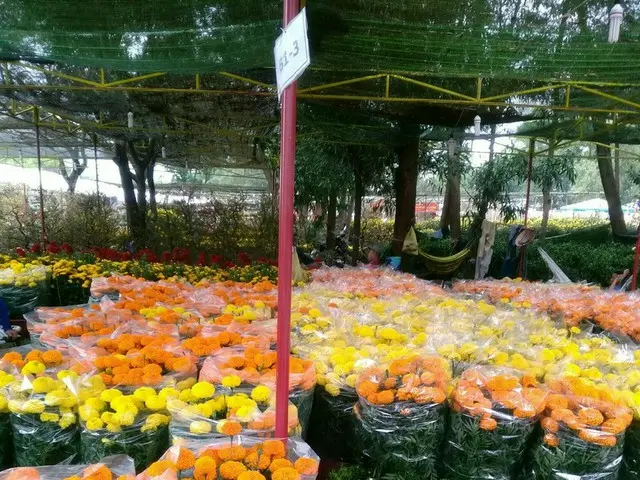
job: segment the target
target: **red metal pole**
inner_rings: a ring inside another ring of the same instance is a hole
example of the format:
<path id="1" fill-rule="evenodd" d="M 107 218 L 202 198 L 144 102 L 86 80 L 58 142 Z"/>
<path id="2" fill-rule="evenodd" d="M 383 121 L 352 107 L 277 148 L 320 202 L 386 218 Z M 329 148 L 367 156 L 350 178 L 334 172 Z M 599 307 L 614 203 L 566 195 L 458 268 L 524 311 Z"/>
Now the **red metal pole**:
<path id="1" fill-rule="evenodd" d="M 527 186 L 525 202 L 524 222 L 524 226 L 526 229 L 528 222 L 528 213 L 529 209 L 530 195 L 532 175 L 532 165 L 534 156 L 535 148 L 535 138 L 531 138 L 529 148 L 529 160 L 528 165 Z M 523 247 L 521 255 L 520 268 L 520 277 L 523 278 L 524 274 L 524 266 L 526 251 L 526 247 Z"/>
<path id="2" fill-rule="evenodd" d="M 293 231 L 294 172 L 296 139 L 296 103 L 297 85 L 295 82 L 284 90 L 282 95 L 281 118 L 281 136 L 279 214 L 278 282 L 277 356 L 276 383 L 276 437 L 285 439 L 288 435 L 289 362 L 290 350 L 290 333 Z M 298 0 L 283 0 L 284 11 L 283 18 L 283 23 L 286 27 L 297 14 L 299 9 Z"/>

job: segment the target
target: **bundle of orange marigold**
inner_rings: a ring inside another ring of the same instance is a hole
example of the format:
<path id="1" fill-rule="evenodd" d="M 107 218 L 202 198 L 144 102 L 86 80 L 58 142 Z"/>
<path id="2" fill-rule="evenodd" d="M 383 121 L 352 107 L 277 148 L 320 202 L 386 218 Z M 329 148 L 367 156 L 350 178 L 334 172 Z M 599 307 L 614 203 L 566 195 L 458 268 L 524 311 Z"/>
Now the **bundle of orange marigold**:
<path id="1" fill-rule="evenodd" d="M 173 384 L 180 380 L 190 377 L 195 377 L 197 370 L 195 359 L 178 351 L 169 351 L 153 346 L 148 346 L 136 353 L 131 353 L 127 355 L 115 354 L 97 357 L 93 362 L 93 366 L 97 369 L 106 386 L 141 386 L 145 385 L 154 386 Z"/>
<path id="2" fill-rule="evenodd" d="M 623 403 L 616 401 L 607 388 L 599 388 L 583 378 L 564 378 L 548 382 L 550 392 L 541 422 L 542 431 L 541 436 L 531 452 L 524 479 L 563 478 L 581 478 L 617 479 L 622 464 L 625 433 L 633 418 L 632 413 Z"/>
<path id="3" fill-rule="evenodd" d="M 446 390 L 450 379 L 449 364 L 443 358 L 435 356 L 396 359 L 387 367 L 374 367 L 364 370 L 359 376 L 356 388 L 360 400 L 354 409 L 358 421 L 361 450 L 382 474 L 394 474 L 401 478 L 438 479 L 437 467 L 446 426 Z"/>
<path id="4" fill-rule="evenodd" d="M 135 473 L 134 462 L 130 457 L 123 455 L 116 455 L 114 456 L 106 457 L 99 463 L 88 465 L 67 465 L 63 464 L 38 467 L 18 467 L 0 472 L 0 480 L 135 480 Z"/>
<path id="5" fill-rule="evenodd" d="M 318 470 L 319 459 L 307 444 L 298 439 L 289 438 L 286 443 L 279 440 L 267 440 L 263 442 L 243 437 L 234 442 L 222 441 L 192 449 L 177 445 L 167 450 L 160 460 L 154 463 L 138 476 L 138 480 L 189 478 L 196 480 L 210 480 L 214 479 L 231 480 L 315 480 Z"/>
<path id="6" fill-rule="evenodd" d="M 484 479 L 490 478 L 503 479 L 515 478 L 522 467 L 525 450 L 540 416 L 546 407 L 547 392 L 539 387 L 535 378 L 511 370 L 492 367 L 473 367 L 463 372 L 452 393 L 452 410 L 443 459 L 443 476 L 447 478 Z"/>

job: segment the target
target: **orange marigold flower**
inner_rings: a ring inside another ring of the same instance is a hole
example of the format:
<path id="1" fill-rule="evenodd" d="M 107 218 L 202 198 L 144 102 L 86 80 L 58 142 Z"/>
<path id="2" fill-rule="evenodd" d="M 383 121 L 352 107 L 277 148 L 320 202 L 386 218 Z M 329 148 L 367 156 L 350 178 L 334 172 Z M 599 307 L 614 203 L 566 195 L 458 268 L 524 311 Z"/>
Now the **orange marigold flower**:
<path id="1" fill-rule="evenodd" d="M 568 406 L 568 400 L 566 396 L 559 394 L 550 394 L 547 399 L 547 406 L 551 409 L 555 410 L 556 409 L 566 409 Z"/>
<path id="2" fill-rule="evenodd" d="M 153 477 L 162 475 L 165 471 L 169 470 L 176 471 L 176 465 L 172 462 L 168 460 L 160 460 L 150 465 L 147 469 L 146 473 L 149 477 Z"/>
<path id="3" fill-rule="evenodd" d="M 616 437 L 614 435 L 608 434 L 602 434 L 595 438 L 593 442 L 597 444 L 598 445 L 606 447 L 612 447 L 616 445 L 617 441 Z"/>
<path id="4" fill-rule="evenodd" d="M 112 480 L 112 473 L 109 468 L 104 465 L 99 464 L 87 467 L 83 472 L 83 480 Z"/>
<path id="5" fill-rule="evenodd" d="M 180 447 L 179 454 L 176 463 L 178 470 L 186 470 L 190 469 L 194 466 L 196 459 L 194 453 L 190 450 L 186 448 Z"/>
<path id="6" fill-rule="evenodd" d="M 494 419 L 490 417 L 483 417 L 479 423 L 479 427 L 484 430 L 491 431 L 496 429 L 497 427 L 497 421 Z"/>
<path id="7" fill-rule="evenodd" d="M 294 462 L 294 467 L 300 474 L 305 475 L 316 475 L 318 471 L 319 464 L 316 460 L 308 457 L 302 457 Z"/>
<path id="8" fill-rule="evenodd" d="M 25 359 L 27 362 L 32 361 L 39 361 L 41 358 L 42 352 L 38 350 L 32 350 L 26 354 Z"/>
<path id="9" fill-rule="evenodd" d="M 252 471 L 245 471 L 247 472 L 243 472 L 238 476 L 237 480 L 266 480 L 266 478 L 260 472 Z"/>
<path id="10" fill-rule="evenodd" d="M 388 377 L 383 383 L 383 387 L 386 389 L 395 389 L 397 385 L 397 378 L 395 377 Z"/>
<path id="11" fill-rule="evenodd" d="M 228 461 L 223 463 L 220 467 L 219 472 L 221 477 L 226 480 L 237 480 L 241 473 L 247 470 L 245 466 L 242 463 L 234 461 Z"/>
<path id="12" fill-rule="evenodd" d="M 436 375 L 432 372 L 428 371 L 424 371 L 420 376 L 420 381 L 423 385 L 427 386 L 431 386 L 432 384 L 436 382 Z"/>
<path id="13" fill-rule="evenodd" d="M 384 391 L 380 392 L 376 395 L 376 399 L 375 403 L 377 403 L 383 405 L 389 404 L 393 402 L 395 396 L 393 391 L 389 390 L 382 390 Z"/>
<path id="14" fill-rule="evenodd" d="M 194 480 L 217 480 L 217 463 L 212 457 L 208 456 L 202 456 L 196 460 L 194 466 Z"/>
<path id="15" fill-rule="evenodd" d="M 603 422 L 601 426 L 601 430 L 608 433 L 615 435 L 619 434 L 625 431 L 626 427 L 625 423 L 618 419 L 612 418 L 614 419 L 609 419 Z"/>
<path id="16" fill-rule="evenodd" d="M 182 373 L 186 373 L 190 371 L 192 369 L 193 365 L 190 359 L 185 357 L 183 357 L 174 361 L 172 368 L 174 371 Z"/>
<path id="17" fill-rule="evenodd" d="M 402 359 L 398 359 L 393 361 L 389 366 L 389 375 L 394 376 L 402 376 L 407 374 L 411 372 L 411 360 L 406 358 Z"/>
<path id="18" fill-rule="evenodd" d="M 293 468 L 287 467 L 278 470 L 272 474 L 271 479 L 274 480 L 299 480 L 300 476 L 299 472 Z"/>
<path id="19" fill-rule="evenodd" d="M 259 460 L 259 456 L 258 452 L 252 452 L 245 457 L 244 462 L 247 467 L 252 469 L 256 469 L 258 468 Z"/>
<path id="20" fill-rule="evenodd" d="M 293 467 L 293 463 L 289 460 L 284 458 L 279 458 L 281 459 L 276 459 L 272 461 L 271 466 L 270 464 L 269 469 L 272 473 L 282 468 L 291 467 Z"/>
<path id="21" fill-rule="evenodd" d="M 12 469 L 8 475 L 7 480 L 39 480 L 40 478 L 39 472 L 36 468 L 28 467 L 18 468 Z"/>
<path id="22" fill-rule="evenodd" d="M 271 463 L 271 457 L 267 454 L 263 454 L 259 456 L 258 469 L 260 470 L 264 470 L 268 469 Z"/>
<path id="23" fill-rule="evenodd" d="M 275 459 L 284 458 L 286 455 L 286 448 L 283 442 L 279 440 L 266 440 L 262 445 L 262 451 L 266 454 L 270 456 Z"/>
<path id="24" fill-rule="evenodd" d="M 512 390 L 516 389 L 519 385 L 519 380 L 516 376 L 510 375 L 496 375 L 496 376 L 489 378 L 486 384 L 490 390 Z"/>
<path id="25" fill-rule="evenodd" d="M 582 408 L 578 413 L 578 419 L 584 423 L 589 426 L 598 426 L 602 424 L 604 420 L 602 413 L 598 410 L 593 408 Z"/>
<path id="26" fill-rule="evenodd" d="M 544 417 L 541 422 L 541 425 L 545 432 L 552 433 L 557 433 L 559 429 L 559 425 L 558 422 L 553 419 L 549 417 Z"/>
<path id="27" fill-rule="evenodd" d="M 543 440 L 546 445 L 553 447 L 557 447 L 559 444 L 559 440 L 557 436 L 551 433 L 548 433 L 544 436 Z"/>
<path id="28" fill-rule="evenodd" d="M 220 422 L 218 432 L 228 436 L 233 436 L 237 435 L 242 432 L 242 427 L 240 423 L 235 421 L 225 420 L 227 421 Z"/>

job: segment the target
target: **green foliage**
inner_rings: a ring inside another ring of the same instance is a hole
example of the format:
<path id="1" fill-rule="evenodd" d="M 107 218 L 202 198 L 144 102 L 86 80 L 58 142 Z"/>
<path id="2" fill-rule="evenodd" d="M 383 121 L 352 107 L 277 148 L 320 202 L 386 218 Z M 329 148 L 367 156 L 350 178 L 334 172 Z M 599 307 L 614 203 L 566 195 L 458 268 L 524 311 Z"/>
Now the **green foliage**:
<path id="1" fill-rule="evenodd" d="M 306 139 L 299 142 L 296 157 L 296 169 L 295 202 L 297 206 L 308 205 L 314 201 L 326 205 L 331 192 L 339 192 L 351 190 L 354 184 L 354 171 L 348 149 L 342 145 L 322 143 Z"/>
<path id="2" fill-rule="evenodd" d="M 239 196 L 223 202 L 212 200 L 203 204 L 196 204 L 184 201 L 177 202 L 159 208 L 157 218 L 152 221 L 151 243 L 155 252 L 170 251 L 175 248 L 185 248 L 195 251 L 200 251 L 221 255 L 228 260 L 234 260 L 239 252 L 244 251 L 256 257 L 264 256 L 274 258 L 277 251 L 277 239 L 278 217 L 270 198 L 263 197 L 257 205 L 257 211 L 247 215 L 250 206 L 246 198 Z"/>
<path id="3" fill-rule="evenodd" d="M 361 227 L 362 244 L 366 247 L 378 245 L 383 246 L 390 244 L 393 238 L 394 224 L 393 222 L 388 222 L 375 218 L 370 218 L 368 219 L 363 219 Z"/>
<path id="4" fill-rule="evenodd" d="M 47 192 L 44 197 L 45 211 L 45 226 L 48 239 L 59 244 L 67 243 L 77 250 L 94 246 L 103 247 L 110 247 L 117 243 L 121 233 L 121 219 L 118 211 L 109 205 L 107 198 L 103 196 Z M 13 251 L 17 246 L 27 248 L 32 244 L 41 240 L 41 223 L 38 197 L 31 192 L 25 192 L 22 188 L 4 187 L 0 191 L 0 251 Z"/>
<path id="5" fill-rule="evenodd" d="M 365 480 L 370 478 L 370 474 L 364 467 L 356 465 L 347 465 L 349 466 L 344 466 L 337 470 L 330 473 L 328 477 L 329 480 Z"/>
<path id="6" fill-rule="evenodd" d="M 460 413 L 453 412 L 450 416 L 450 421 L 443 458 L 444 473 L 446 478 L 450 480 L 481 480 L 489 478 L 496 480 L 509 480 L 514 477 L 521 467 L 524 453 L 529 439 L 535 428 L 536 422 L 528 420 L 499 415 L 495 417 L 498 423 L 497 429 L 490 431 L 484 430 L 479 427 L 480 418 Z"/>
<path id="7" fill-rule="evenodd" d="M 49 304 L 56 306 L 79 305 L 85 303 L 90 294 L 89 288 L 83 287 L 82 283 L 75 281 L 68 276 L 65 275 L 52 278 L 49 287 L 49 293 L 48 300 Z"/>
<path id="8" fill-rule="evenodd" d="M 124 427 L 119 433 L 111 433 L 103 430 L 92 432 L 83 427 L 80 437 L 80 453 L 83 463 L 93 464 L 108 456 L 124 454 L 129 456 L 134 460 L 136 471 L 142 471 L 159 458 L 169 446 L 169 431 L 168 426 L 161 426 L 156 430 L 151 430 L 144 432 L 140 432 L 140 425 L 133 425 L 129 427 Z"/>
<path id="9" fill-rule="evenodd" d="M 47 280 L 39 283 L 34 287 L 25 286 L 23 287 L 17 287 L 12 285 L 0 286 L 0 297 L 5 303 L 8 309 L 10 318 L 21 318 L 23 314 L 33 311 L 37 306 L 46 305 L 49 297 L 48 293 L 49 281 Z"/>
<path id="10" fill-rule="evenodd" d="M 624 435 L 617 436 L 617 444 L 612 447 L 606 447 L 587 442 L 577 437 L 575 432 L 560 430 L 557 435 L 560 443 L 557 447 L 550 447 L 543 443 L 542 438 L 543 433 L 539 431 L 539 437 L 529 451 L 525 470 L 522 476 L 522 480 L 558 480 L 569 478 L 580 480 L 618 480 L 624 447 Z"/>
<path id="11" fill-rule="evenodd" d="M 625 436 L 625 443 L 624 458 L 622 476 L 622 480 L 634 480 L 640 478 L 640 423 L 636 419 L 627 430 Z"/>
<path id="12" fill-rule="evenodd" d="M 597 244 L 581 241 L 552 241 L 541 245 L 567 275 L 574 281 L 586 281 L 598 284 L 604 287 L 609 285 L 612 274 L 630 268 L 633 264 L 633 252 L 629 246 L 609 241 Z M 534 281 L 541 280 L 545 281 L 550 279 L 552 275 L 533 244 L 533 247 L 529 247 L 527 255 L 527 278 Z M 505 257 L 506 249 L 506 236 L 502 235 L 504 241 L 496 241 L 490 272 L 490 276 L 500 279 L 500 270 Z"/>
<path id="13" fill-rule="evenodd" d="M 6 413 L 2 413 L 0 416 L 0 437 L 2 440 L 0 443 L 0 470 L 3 470 L 12 467 L 14 463 L 13 441 L 13 437 L 10 419 L 10 414 Z"/>
<path id="14" fill-rule="evenodd" d="M 353 407 L 358 398 L 354 391 L 347 393 L 343 391 L 336 397 L 330 395 L 320 386 L 316 387 L 308 437 L 308 442 L 313 449 L 320 457 L 340 461 L 351 462 L 358 456 L 355 418 L 353 414 Z"/>
<path id="15" fill-rule="evenodd" d="M 76 423 L 62 430 L 57 423 L 49 422 L 42 422 L 37 414 L 10 414 L 14 445 L 15 461 L 17 466 L 35 466 L 52 465 L 60 463 L 73 463 L 77 458 L 79 437 Z"/>
<path id="16" fill-rule="evenodd" d="M 314 394 L 314 390 L 306 390 L 299 389 L 290 393 L 289 398 L 291 402 L 295 405 L 298 410 L 298 417 L 302 432 L 302 437 L 306 438 L 308 433 L 310 420 L 313 406 Z"/>
<path id="17" fill-rule="evenodd" d="M 358 447 L 367 458 L 366 463 L 372 466 L 375 478 L 392 478 L 398 480 L 438 480 L 437 470 L 447 422 L 447 405 L 435 404 L 395 403 L 391 405 L 373 405 L 361 399 L 356 408 Z"/>

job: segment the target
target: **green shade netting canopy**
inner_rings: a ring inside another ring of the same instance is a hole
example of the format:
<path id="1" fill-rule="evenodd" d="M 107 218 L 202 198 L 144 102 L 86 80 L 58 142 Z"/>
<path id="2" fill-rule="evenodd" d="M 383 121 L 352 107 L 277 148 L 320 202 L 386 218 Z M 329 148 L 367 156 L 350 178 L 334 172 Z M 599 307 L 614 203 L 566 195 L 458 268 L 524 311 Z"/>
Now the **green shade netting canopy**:
<path id="1" fill-rule="evenodd" d="M 452 77 L 470 75 L 498 78 L 561 79 L 626 82 L 636 82 L 640 75 L 640 2 L 626 2 L 621 41 L 614 45 L 607 43 L 609 3 L 596 0 L 540 0 L 533 2 L 486 0 L 346 0 L 331 2 L 308 0 L 308 9 L 313 65 L 315 69 L 333 71 L 426 73 Z M 282 4 L 279 0 L 54 0 L 5 0 L 0 17 L 0 58 L 50 62 L 132 72 L 200 73 L 273 67 L 273 43 L 279 32 Z"/>

